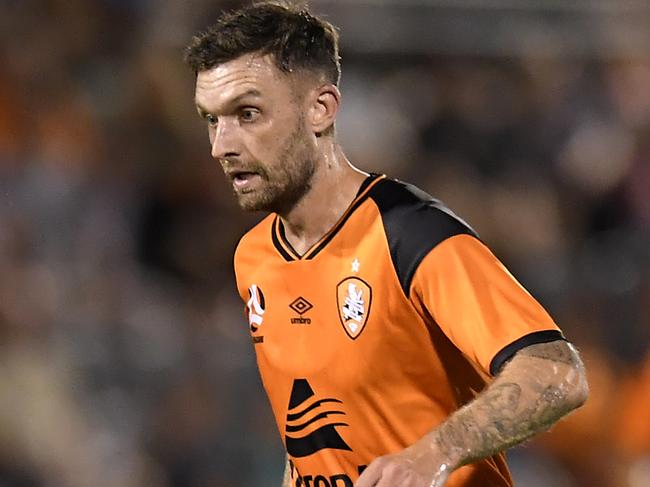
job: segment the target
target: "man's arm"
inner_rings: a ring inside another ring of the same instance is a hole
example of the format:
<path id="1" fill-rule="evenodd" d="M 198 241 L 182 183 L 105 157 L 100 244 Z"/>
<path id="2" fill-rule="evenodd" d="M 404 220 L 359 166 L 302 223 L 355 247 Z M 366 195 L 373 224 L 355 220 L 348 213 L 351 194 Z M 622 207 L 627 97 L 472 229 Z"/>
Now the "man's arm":
<path id="1" fill-rule="evenodd" d="M 521 350 L 508 362 L 490 385 L 474 400 L 454 413 L 443 423 L 412 446 L 397 454 L 381 457 L 373 461 L 356 483 L 354 487 L 390 487 L 396 485 L 407 487 L 442 487 L 452 471 L 462 466 L 488 457 L 517 444 L 549 428 L 562 417 L 585 402 L 588 392 L 583 365 L 574 346 L 564 341 L 555 341 L 548 343 L 532 345 Z"/>
<path id="2" fill-rule="evenodd" d="M 282 485 L 281 487 L 291 487 L 291 472 L 290 468 L 289 459 L 287 455 L 283 478 Z"/>

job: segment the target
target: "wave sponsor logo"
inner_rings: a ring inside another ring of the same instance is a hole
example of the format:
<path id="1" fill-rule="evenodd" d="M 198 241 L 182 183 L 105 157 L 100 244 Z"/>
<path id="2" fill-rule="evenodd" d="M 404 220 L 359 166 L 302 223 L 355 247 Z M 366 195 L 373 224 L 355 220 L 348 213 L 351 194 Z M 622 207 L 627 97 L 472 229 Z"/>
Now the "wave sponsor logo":
<path id="1" fill-rule="evenodd" d="M 291 324 L 311 324 L 311 319 L 303 316 L 306 313 L 313 308 L 313 305 L 303 297 L 299 297 L 288 306 L 300 316 L 291 318 Z"/>
<path id="2" fill-rule="evenodd" d="M 265 298 L 261 289 L 256 284 L 252 284 L 249 289 L 249 299 L 246 305 L 246 312 L 250 327 L 250 329 L 253 334 L 257 333 L 260 327 L 263 323 L 263 318 L 265 311 Z M 259 343 L 263 342 L 263 336 L 254 336 L 253 339 L 254 343 Z"/>
<path id="3" fill-rule="evenodd" d="M 305 457 L 325 448 L 352 451 L 337 431 L 336 427 L 347 426 L 349 424 L 333 419 L 346 414 L 339 409 L 343 401 L 333 398 L 316 398 L 314 392 L 306 379 L 294 379 L 286 420 L 285 435 L 285 440 L 287 452 L 291 457 L 298 458 Z"/>
<path id="4" fill-rule="evenodd" d="M 372 295 L 372 291 L 369 285 L 361 279 L 356 277 L 349 277 L 340 282 L 337 287 L 337 302 L 340 320 L 345 331 L 351 339 L 356 339 L 364 329 L 367 322 L 370 310 Z"/>
<path id="5" fill-rule="evenodd" d="M 347 474 L 341 473 L 325 476 L 327 475 L 310 474 L 302 476 L 298 473 L 291 459 L 289 463 L 292 481 L 295 487 L 353 487 L 353 481 Z M 367 466 L 363 465 L 357 468 L 358 474 L 360 476 Z"/>

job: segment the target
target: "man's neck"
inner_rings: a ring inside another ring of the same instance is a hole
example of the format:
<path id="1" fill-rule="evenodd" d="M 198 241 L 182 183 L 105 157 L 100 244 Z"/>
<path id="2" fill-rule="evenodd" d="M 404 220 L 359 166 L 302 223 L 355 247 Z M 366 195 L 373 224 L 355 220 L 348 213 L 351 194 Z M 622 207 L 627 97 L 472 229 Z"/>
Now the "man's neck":
<path id="1" fill-rule="evenodd" d="M 303 255 L 333 227 L 354 199 L 362 183 L 368 175 L 352 166 L 339 147 L 335 146 L 329 153 L 324 155 L 315 172 L 310 190 L 299 203 L 285 214 L 280 214 L 284 225 L 286 238 L 299 255 Z"/>

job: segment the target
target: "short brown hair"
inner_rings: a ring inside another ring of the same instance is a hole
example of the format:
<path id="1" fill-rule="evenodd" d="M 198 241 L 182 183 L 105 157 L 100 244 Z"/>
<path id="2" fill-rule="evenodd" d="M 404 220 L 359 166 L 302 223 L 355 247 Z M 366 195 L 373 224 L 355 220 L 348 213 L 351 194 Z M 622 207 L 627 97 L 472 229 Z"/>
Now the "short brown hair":
<path id="1" fill-rule="evenodd" d="M 338 85 L 340 78 L 340 64 L 338 48 L 338 33 L 332 24 L 309 13 L 307 9 L 274 2 L 263 2 L 222 14 L 215 24 L 194 37 L 185 51 L 184 61 L 197 73 L 206 70 L 245 54 L 257 52 L 271 55 L 280 71 L 290 73 L 299 70 L 309 70 L 325 75 L 329 82 Z"/>

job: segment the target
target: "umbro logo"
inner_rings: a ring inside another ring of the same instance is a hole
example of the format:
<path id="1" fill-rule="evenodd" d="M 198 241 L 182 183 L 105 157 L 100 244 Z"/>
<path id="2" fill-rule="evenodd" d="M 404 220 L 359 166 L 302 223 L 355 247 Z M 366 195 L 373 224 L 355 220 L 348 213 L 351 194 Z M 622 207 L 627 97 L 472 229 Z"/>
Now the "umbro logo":
<path id="1" fill-rule="evenodd" d="M 313 305 L 303 297 L 299 297 L 292 302 L 289 306 L 292 310 L 299 314 L 299 317 L 291 318 L 291 324 L 310 324 L 311 322 L 310 318 L 303 317 L 303 315 L 313 308 Z"/>
<path id="2" fill-rule="evenodd" d="M 339 410 L 342 401 L 334 398 L 328 398 L 316 399 L 314 392 L 306 379 L 294 379 L 286 420 L 285 433 L 285 438 L 287 453 L 293 457 L 305 457 L 325 448 L 352 451 L 339 434 L 336 427 L 349 425 L 344 422 L 332 421 L 329 416 L 344 415 L 343 411 Z"/>

